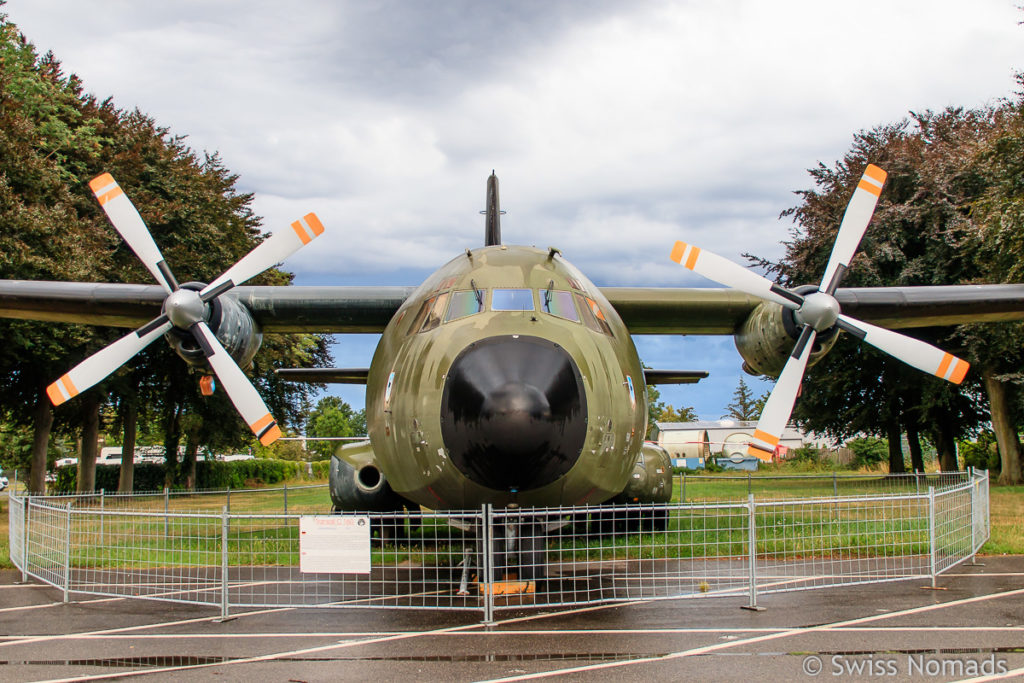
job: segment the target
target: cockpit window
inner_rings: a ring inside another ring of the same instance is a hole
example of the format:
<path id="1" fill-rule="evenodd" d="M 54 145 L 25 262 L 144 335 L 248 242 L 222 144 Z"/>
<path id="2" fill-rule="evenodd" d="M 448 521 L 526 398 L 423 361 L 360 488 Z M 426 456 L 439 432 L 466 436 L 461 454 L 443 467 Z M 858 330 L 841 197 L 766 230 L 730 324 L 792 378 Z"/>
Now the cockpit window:
<path id="1" fill-rule="evenodd" d="M 603 313 L 597 303 L 588 297 L 584 297 L 578 294 L 573 294 L 576 301 L 579 306 L 584 324 L 589 328 L 597 332 L 605 334 L 609 336 L 614 336 L 607 322 Z"/>
<path id="2" fill-rule="evenodd" d="M 434 303 L 434 299 L 430 299 L 422 303 L 417 313 L 413 319 L 408 329 L 406 334 L 411 335 L 420 331 L 422 324 Z"/>
<path id="3" fill-rule="evenodd" d="M 449 292 L 444 293 L 432 298 L 426 302 L 430 306 L 421 328 L 419 331 L 423 332 L 431 330 L 439 326 L 441 322 L 449 297 Z"/>
<path id="4" fill-rule="evenodd" d="M 541 309 L 545 312 L 555 316 L 576 322 L 580 321 L 579 315 L 573 302 L 573 297 L 571 293 L 567 291 L 562 291 L 543 289 L 540 292 Z"/>
<path id="5" fill-rule="evenodd" d="M 530 311 L 534 310 L 534 302 L 532 290 L 526 289 L 495 289 L 492 294 L 491 309 L 495 311 Z"/>
<path id="6" fill-rule="evenodd" d="M 446 322 L 478 313 L 482 310 L 482 306 L 484 293 L 479 290 L 461 290 L 452 293 L 451 300 L 445 319 Z"/>

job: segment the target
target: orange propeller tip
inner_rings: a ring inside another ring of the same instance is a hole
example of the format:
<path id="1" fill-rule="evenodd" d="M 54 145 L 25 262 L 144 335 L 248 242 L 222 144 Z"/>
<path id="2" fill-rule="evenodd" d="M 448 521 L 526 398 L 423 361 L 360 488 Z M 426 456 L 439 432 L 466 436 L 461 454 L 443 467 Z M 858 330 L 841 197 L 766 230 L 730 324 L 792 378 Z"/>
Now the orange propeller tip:
<path id="1" fill-rule="evenodd" d="M 685 251 L 688 245 L 682 241 L 676 241 L 670 254 L 670 258 L 677 263 L 681 263 Z"/>
<path id="2" fill-rule="evenodd" d="M 260 443 L 264 446 L 269 446 L 281 437 L 282 435 L 280 428 L 275 425 L 260 438 Z"/>
<path id="3" fill-rule="evenodd" d="M 883 183 L 887 177 L 887 172 L 874 164 L 868 164 L 865 170 L 864 174 L 874 179 L 880 183 Z"/>
<path id="4" fill-rule="evenodd" d="M 115 182 L 111 174 L 109 173 L 103 173 L 90 181 L 89 184 L 90 188 L 95 192 Z"/>
<path id="5" fill-rule="evenodd" d="M 961 384 L 970 368 L 970 364 L 966 361 L 958 359 L 958 364 L 950 377 L 950 381 L 957 385 Z"/>
<path id="6" fill-rule="evenodd" d="M 57 381 L 47 387 L 46 392 L 53 405 L 56 406 L 60 405 L 66 400 L 61 392 Z"/>
<path id="7" fill-rule="evenodd" d="M 304 218 L 314 233 L 314 236 L 318 236 L 323 233 L 325 229 L 322 223 L 316 214 L 311 212 L 304 216 Z"/>

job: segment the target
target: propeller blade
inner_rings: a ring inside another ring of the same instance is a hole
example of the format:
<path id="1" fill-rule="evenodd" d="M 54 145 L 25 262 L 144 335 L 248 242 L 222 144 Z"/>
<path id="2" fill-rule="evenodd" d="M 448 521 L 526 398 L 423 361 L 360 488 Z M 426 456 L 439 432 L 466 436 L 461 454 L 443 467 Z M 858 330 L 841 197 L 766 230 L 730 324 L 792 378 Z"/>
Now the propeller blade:
<path id="1" fill-rule="evenodd" d="M 748 449 L 748 454 L 769 462 L 789 420 L 803 377 L 816 335 L 815 331 L 809 326 L 804 326 L 793 353 L 787 361 L 764 407 Z"/>
<path id="2" fill-rule="evenodd" d="M 53 405 L 57 406 L 100 382 L 170 329 L 172 325 L 165 316 L 160 316 L 145 326 L 125 336 L 100 350 L 77 365 L 47 388 L 47 393 Z"/>
<path id="3" fill-rule="evenodd" d="M 244 420 L 264 446 L 270 445 L 282 435 L 281 431 L 258 392 L 234 360 L 224 349 L 206 323 L 201 321 L 193 325 L 190 329 L 203 350 L 223 388 Z"/>
<path id="4" fill-rule="evenodd" d="M 845 211 L 830 258 L 824 273 L 819 289 L 829 294 L 834 293 L 847 269 L 871 219 L 887 175 L 886 171 L 869 163 Z"/>
<path id="5" fill-rule="evenodd" d="M 235 285 L 241 284 L 283 260 L 324 232 L 323 225 L 314 213 L 309 213 L 300 220 L 293 222 L 289 229 L 280 230 L 257 246 L 238 262 L 201 290 L 200 297 L 206 302 Z"/>
<path id="6" fill-rule="evenodd" d="M 763 299 L 769 300 L 791 309 L 798 308 L 803 301 L 803 297 L 788 290 L 742 266 L 711 252 L 681 241 L 676 241 L 670 256 L 672 260 L 697 273 L 720 284 L 740 290 Z"/>
<path id="7" fill-rule="evenodd" d="M 109 173 L 104 173 L 90 181 L 89 185 L 113 226 L 158 282 L 169 294 L 177 289 L 178 285 L 138 211 Z"/>
<path id="8" fill-rule="evenodd" d="M 839 323 L 841 328 L 863 337 L 864 341 L 911 366 L 956 384 L 961 383 L 970 367 L 969 363 L 932 345 L 925 342 L 894 331 L 872 325 L 840 314 Z"/>

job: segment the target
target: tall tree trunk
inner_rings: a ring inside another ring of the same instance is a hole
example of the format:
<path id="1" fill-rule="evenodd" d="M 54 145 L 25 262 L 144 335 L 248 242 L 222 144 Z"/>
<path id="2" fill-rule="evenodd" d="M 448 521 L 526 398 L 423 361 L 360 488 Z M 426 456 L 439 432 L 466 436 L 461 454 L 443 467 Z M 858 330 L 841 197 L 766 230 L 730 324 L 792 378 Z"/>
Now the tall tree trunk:
<path id="1" fill-rule="evenodd" d="M 886 426 L 889 456 L 889 473 L 903 473 L 906 471 L 901 444 L 901 433 L 897 419 L 894 416 L 887 421 Z"/>
<path id="2" fill-rule="evenodd" d="M 185 438 L 185 460 L 184 464 L 185 480 L 185 487 L 189 490 L 196 490 L 196 457 L 199 452 L 199 429 L 195 432 L 190 432 Z"/>
<path id="3" fill-rule="evenodd" d="M 118 490 L 123 493 L 131 493 L 134 485 L 134 454 L 137 430 L 138 407 L 135 396 L 122 398 L 121 409 L 121 415 L 123 428 L 122 451 Z"/>
<path id="4" fill-rule="evenodd" d="M 907 435 L 909 449 L 911 457 L 912 469 L 915 472 L 924 472 L 925 468 L 918 426 L 912 423 L 907 425 L 906 431 Z"/>
<path id="5" fill-rule="evenodd" d="M 931 431 L 935 444 L 938 455 L 940 469 L 944 472 L 958 471 L 957 449 L 955 438 L 949 420 L 941 418 L 934 423 Z"/>
<path id="6" fill-rule="evenodd" d="M 982 372 L 984 382 L 990 405 L 991 418 L 1000 456 L 1001 472 L 998 480 L 1000 484 L 1018 484 L 1022 482 L 1020 445 L 1014 424 L 1009 411 L 1009 399 L 1007 386 L 997 379 L 996 373 L 990 368 L 985 368 Z"/>
<path id="7" fill-rule="evenodd" d="M 83 411 L 82 444 L 78 466 L 77 487 L 77 492 L 89 492 L 95 490 L 96 459 L 98 454 L 99 422 L 99 399 L 93 391 L 83 396 Z"/>
<path id="8" fill-rule="evenodd" d="M 39 395 L 33 418 L 33 441 L 28 488 L 32 493 L 45 493 L 45 478 L 47 470 L 47 455 L 49 439 L 53 420 L 51 403 L 44 390 L 40 389 Z"/>
<path id="9" fill-rule="evenodd" d="M 174 486 L 177 480 L 178 462 L 178 448 L 180 441 L 180 425 L 177 405 L 169 405 L 165 410 L 163 429 L 164 435 L 165 457 L 165 486 L 170 487 Z"/>

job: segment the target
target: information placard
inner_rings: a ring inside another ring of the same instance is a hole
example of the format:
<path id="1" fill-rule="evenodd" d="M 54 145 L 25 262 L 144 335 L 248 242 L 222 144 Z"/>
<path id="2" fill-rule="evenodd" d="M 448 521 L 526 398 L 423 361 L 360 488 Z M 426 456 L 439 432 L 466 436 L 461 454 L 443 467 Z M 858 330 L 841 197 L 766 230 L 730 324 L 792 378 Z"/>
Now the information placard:
<path id="1" fill-rule="evenodd" d="M 345 515 L 331 515 L 329 516 L 301 516 L 300 521 L 300 572 L 305 573 L 344 573 L 369 574 L 371 567 L 370 518 L 365 516 Z"/>

